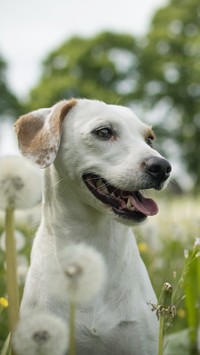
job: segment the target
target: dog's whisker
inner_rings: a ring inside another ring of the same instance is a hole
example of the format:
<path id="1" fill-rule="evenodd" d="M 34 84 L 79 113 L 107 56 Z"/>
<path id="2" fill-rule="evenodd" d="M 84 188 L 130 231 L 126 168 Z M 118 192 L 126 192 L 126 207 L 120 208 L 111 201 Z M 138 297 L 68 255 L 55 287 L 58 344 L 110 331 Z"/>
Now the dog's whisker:
<path id="1" fill-rule="evenodd" d="M 55 187 L 56 186 L 65 180 L 66 178 L 65 177 L 57 181 L 53 184 L 52 183 L 51 187 Z"/>
<path id="2" fill-rule="evenodd" d="M 93 191 L 96 191 L 100 189 L 101 190 L 102 189 L 103 191 L 103 189 L 108 187 L 110 184 L 109 183 L 105 183 L 105 184 L 100 185 L 94 188 Z"/>
<path id="3" fill-rule="evenodd" d="M 116 182 L 113 180 L 111 185 L 109 182 L 102 183 L 102 184 L 95 187 L 94 185 L 93 187 L 93 191 L 103 190 L 104 189 L 110 187 L 108 186 L 112 186 L 112 188 L 114 188 L 112 192 L 113 193 L 117 192 L 119 189 L 120 188 L 118 188 L 114 186 L 116 184 L 117 187 L 118 181 L 116 178 Z M 89 179 L 91 180 L 89 181 L 94 181 L 96 180 L 97 181 L 101 179 L 98 177 L 93 177 Z M 120 189 L 120 190 L 123 195 L 124 190 L 125 191 L 128 190 L 128 186 L 127 184 L 127 188 L 126 190 L 126 185 L 124 189 Z"/>
<path id="4" fill-rule="evenodd" d="M 170 179 L 170 183 L 171 183 L 177 186 L 178 184 L 176 180 Z"/>

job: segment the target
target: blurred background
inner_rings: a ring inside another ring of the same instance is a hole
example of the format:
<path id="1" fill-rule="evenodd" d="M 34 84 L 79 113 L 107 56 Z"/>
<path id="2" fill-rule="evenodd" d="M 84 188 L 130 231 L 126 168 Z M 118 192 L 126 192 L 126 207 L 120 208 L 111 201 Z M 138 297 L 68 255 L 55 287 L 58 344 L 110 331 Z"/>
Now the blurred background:
<path id="1" fill-rule="evenodd" d="M 0 41 L 0 125 L 0 153 L 6 153 L 5 143 L 10 151 L 14 149 L 13 142 L 5 140 L 9 134 L 4 124 L 10 119 L 13 121 L 22 113 L 38 108 L 54 104 L 57 100 L 73 96 L 78 97 L 96 98 L 111 103 L 125 104 L 133 108 L 140 117 L 153 125 L 157 135 L 157 145 L 173 164 L 173 173 L 179 186 L 184 189 L 197 188 L 200 184 L 199 141 L 200 119 L 200 60 L 200 7 L 199 0 L 141 0 L 136 6 L 132 0 L 126 0 L 118 4 L 114 0 L 97 2 L 86 0 L 84 2 L 60 0 L 50 3 L 46 0 L 31 3 L 24 0 L 13 2 L 8 0 L 2 2 L 0 17 L 1 24 Z"/>
<path id="2" fill-rule="evenodd" d="M 146 263 L 158 295 L 165 280 L 175 285 L 183 267 L 188 253 L 192 249 L 195 238 L 199 238 L 200 216 L 199 201 L 200 177 L 200 0 L 141 0 L 137 2 L 130 0 L 119 2 L 112 0 L 93 1 L 89 0 L 81 1 L 75 0 L 39 1 L 30 2 L 23 0 L 16 1 L 4 0 L 1 2 L 0 21 L 1 25 L 0 40 L 0 155 L 11 154 L 18 154 L 17 145 L 12 126 L 19 115 L 41 107 L 47 107 L 64 98 L 83 97 L 102 100 L 108 103 L 130 106 L 142 120 L 153 125 L 157 138 L 155 147 L 172 162 L 173 172 L 171 183 L 166 191 L 155 196 L 160 199 L 160 213 L 145 225 L 135 230 L 141 253 Z M 28 258 L 30 248 L 35 230 L 40 220 L 40 207 L 22 218 L 19 211 L 16 223 L 25 236 L 26 242 L 20 253 Z M 180 305 L 175 322 L 169 332 L 184 329 L 191 325 L 190 311 L 184 300 Z M 193 311 L 196 315 L 195 322 L 199 324 L 200 292 L 195 289 Z M 0 294 L 5 293 L 2 271 L 0 277 Z M 193 286 L 197 283 L 197 269 L 193 270 Z M 0 255 L 0 260 L 3 270 L 3 250 Z M 0 229 L 4 230 L 2 217 Z M 182 355 L 191 353 L 182 351 Z"/>

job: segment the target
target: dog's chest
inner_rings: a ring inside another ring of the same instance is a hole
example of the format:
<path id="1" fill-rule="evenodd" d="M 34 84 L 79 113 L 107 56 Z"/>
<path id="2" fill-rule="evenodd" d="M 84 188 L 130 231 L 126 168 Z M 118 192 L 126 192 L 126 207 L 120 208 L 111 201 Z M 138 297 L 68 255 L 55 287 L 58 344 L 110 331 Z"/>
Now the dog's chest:
<path id="1" fill-rule="evenodd" d="M 153 354 L 144 349 L 143 348 L 143 339 L 140 339 L 141 336 L 147 329 L 149 321 L 147 315 L 141 313 L 139 318 L 137 313 L 139 306 L 131 302 L 131 298 L 127 292 L 120 292 L 116 288 L 112 294 L 112 300 L 107 293 L 107 299 L 101 299 L 90 307 L 77 310 L 76 317 L 76 331 L 77 355 L 92 355 L 96 354 L 101 355 L 115 354 L 116 355 L 142 355 Z M 146 306 L 147 312 L 149 311 Z M 149 331 L 151 333 L 150 328 Z"/>
<path id="2" fill-rule="evenodd" d="M 148 352 L 141 336 L 143 333 L 144 324 L 135 319 L 122 319 L 120 306 L 114 310 L 109 309 L 108 305 L 102 305 L 102 308 L 97 307 L 87 312 L 82 312 L 78 311 L 76 319 L 77 323 L 76 330 L 76 339 L 77 355 L 92 355 L 96 354 L 101 355 L 108 355 L 112 354 L 119 355 L 142 355 L 153 354 L 155 349 L 152 348 L 151 340 L 149 343 L 149 348 L 151 352 Z"/>
<path id="3" fill-rule="evenodd" d="M 114 354 L 119 354 L 116 352 L 117 346 L 115 345 L 119 342 L 122 343 L 122 323 L 120 320 L 120 316 L 118 311 L 115 312 L 107 307 L 107 305 L 101 305 L 94 308 L 86 312 L 78 311 L 76 319 L 77 323 L 76 332 L 77 355 L 83 355 L 81 354 L 89 355 L 96 354 L 103 355 L 107 354 L 108 349 Z"/>

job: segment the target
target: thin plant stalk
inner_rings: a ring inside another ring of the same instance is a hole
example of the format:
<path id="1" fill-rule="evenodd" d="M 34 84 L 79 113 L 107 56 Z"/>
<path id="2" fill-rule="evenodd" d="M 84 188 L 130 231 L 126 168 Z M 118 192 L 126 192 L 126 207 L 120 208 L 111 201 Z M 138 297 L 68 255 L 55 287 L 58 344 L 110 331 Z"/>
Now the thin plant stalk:
<path id="1" fill-rule="evenodd" d="M 75 349 L 75 303 L 73 302 L 71 302 L 70 305 L 69 323 L 69 355 L 74 355 L 76 354 Z"/>
<path id="2" fill-rule="evenodd" d="M 197 259 L 196 263 L 197 261 L 197 274 L 196 278 L 197 284 L 197 299 L 200 300 L 200 256 L 200 251 L 196 254 L 198 259 Z M 200 328 L 200 303 L 197 310 L 197 314 L 198 324 L 197 326 Z M 200 249 L 200 247 L 198 248 Z"/>
<path id="3" fill-rule="evenodd" d="M 177 305 L 179 303 L 183 300 L 183 298 L 182 294 L 186 284 L 189 271 L 190 271 L 191 265 L 196 259 L 196 256 L 198 252 L 197 248 L 194 248 L 191 254 L 186 260 L 184 267 L 178 282 L 174 290 L 172 297 L 172 303 Z"/>
<path id="4" fill-rule="evenodd" d="M 19 293 L 17 279 L 17 269 L 16 254 L 16 250 L 14 234 L 14 208 L 7 208 L 6 211 L 5 221 L 6 241 L 6 275 L 7 289 L 9 306 L 8 307 L 8 314 L 9 326 L 12 333 L 16 326 L 18 320 L 19 314 Z"/>
<path id="5" fill-rule="evenodd" d="M 9 354 L 10 343 L 11 333 L 9 333 L 4 343 L 3 347 L 1 351 L 1 355 L 5 355 Z"/>
<path id="6" fill-rule="evenodd" d="M 161 294 L 159 298 L 157 311 L 157 315 L 159 318 L 160 323 L 159 324 L 159 334 L 158 351 L 158 355 L 163 355 L 164 343 L 164 333 L 165 319 L 171 315 L 171 309 L 172 303 L 171 305 L 172 289 L 172 285 L 167 282 L 163 285 L 162 289 Z"/>
<path id="7" fill-rule="evenodd" d="M 165 318 L 163 314 L 161 312 L 160 316 L 159 327 L 159 336 L 158 351 L 158 355 L 162 355 L 163 354 L 164 342 L 164 326 Z"/>

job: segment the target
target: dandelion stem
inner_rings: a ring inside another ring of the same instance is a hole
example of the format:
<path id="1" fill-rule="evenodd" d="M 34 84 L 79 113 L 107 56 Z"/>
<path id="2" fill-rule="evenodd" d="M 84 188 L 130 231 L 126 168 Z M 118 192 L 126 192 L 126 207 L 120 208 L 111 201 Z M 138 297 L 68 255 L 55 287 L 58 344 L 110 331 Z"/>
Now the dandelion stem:
<path id="1" fill-rule="evenodd" d="M 75 304 L 76 303 L 72 302 L 70 304 L 69 327 L 69 355 L 75 355 Z"/>
<path id="2" fill-rule="evenodd" d="M 14 329 L 18 320 L 19 308 L 19 294 L 17 282 L 17 272 L 16 251 L 14 235 L 14 210 L 11 208 L 7 208 L 6 211 L 5 221 L 6 239 L 6 269 L 7 267 L 6 276 L 8 299 L 9 306 L 8 307 L 8 312 L 9 326 L 12 333 Z"/>
<path id="3" fill-rule="evenodd" d="M 196 277 L 197 283 L 197 296 L 200 302 L 200 255 L 198 254 L 196 254 L 198 259 L 197 260 L 197 279 Z M 198 320 L 198 327 L 200 327 L 200 305 L 199 305 L 197 310 L 198 314 L 197 318 Z M 200 245 L 199 248 L 200 250 Z"/>
<path id="4" fill-rule="evenodd" d="M 162 355 L 163 354 L 164 340 L 164 332 L 165 318 L 170 315 L 170 310 L 172 305 L 171 301 L 172 295 L 172 285 L 167 282 L 165 282 L 162 288 L 161 294 L 159 298 L 159 303 L 160 307 L 159 312 L 158 311 L 160 321 L 159 326 L 159 338 L 158 351 L 158 355 Z"/>
<path id="5" fill-rule="evenodd" d="M 9 353 L 10 341 L 11 333 L 9 333 L 6 339 L 2 349 L 1 351 L 1 355 L 7 355 Z"/>
<path id="6" fill-rule="evenodd" d="M 160 314 L 159 332 L 159 336 L 158 351 L 158 355 L 162 355 L 163 353 L 163 347 L 164 343 L 163 345 L 164 339 L 164 324 L 165 318 L 163 314 Z"/>

